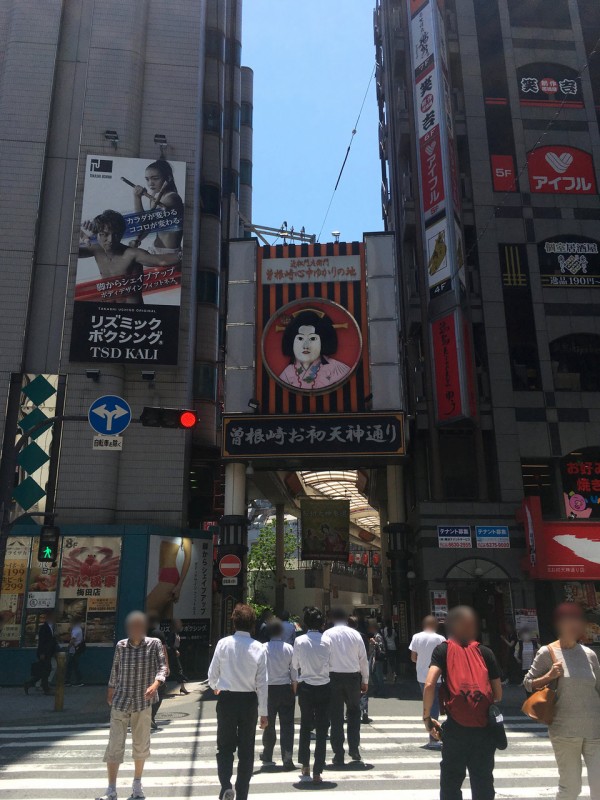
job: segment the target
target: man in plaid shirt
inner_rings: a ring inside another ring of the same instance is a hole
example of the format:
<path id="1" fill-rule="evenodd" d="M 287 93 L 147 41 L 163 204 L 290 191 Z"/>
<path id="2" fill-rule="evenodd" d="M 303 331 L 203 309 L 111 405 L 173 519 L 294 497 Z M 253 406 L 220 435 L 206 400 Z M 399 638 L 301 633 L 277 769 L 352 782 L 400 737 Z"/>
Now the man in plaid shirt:
<path id="1" fill-rule="evenodd" d="M 135 767 L 131 798 L 141 799 L 145 797 L 141 783 L 144 764 L 150 752 L 151 718 L 151 707 L 159 686 L 165 682 L 167 675 L 167 665 L 162 644 L 159 640 L 146 636 L 148 622 L 145 613 L 133 610 L 126 619 L 127 638 L 119 641 L 116 647 L 106 700 L 111 707 L 109 740 L 104 759 L 107 764 L 108 778 L 108 788 L 104 795 L 96 800 L 117 800 L 116 786 L 119 767 L 123 761 L 128 725 L 132 728 L 132 751 Z"/>

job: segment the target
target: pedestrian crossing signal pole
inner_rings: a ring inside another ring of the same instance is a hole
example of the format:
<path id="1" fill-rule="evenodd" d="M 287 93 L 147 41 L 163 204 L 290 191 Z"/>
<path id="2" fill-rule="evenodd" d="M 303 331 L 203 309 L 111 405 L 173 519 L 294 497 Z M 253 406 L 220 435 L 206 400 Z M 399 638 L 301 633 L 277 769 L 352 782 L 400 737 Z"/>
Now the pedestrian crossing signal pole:
<path id="1" fill-rule="evenodd" d="M 244 601 L 246 596 L 247 546 L 247 529 L 248 525 L 246 495 L 246 463 L 231 462 L 226 465 L 225 474 L 225 490 L 224 515 L 220 521 L 220 531 L 217 564 L 220 564 L 223 557 L 229 555 L 237 556 L 242 564 L 241 572 L 234 578 L 229 579 L 224 575 L 218 575 L 221 592 L 221 615 L 219 628 L 222 636 L 232 633 L 231 616 L 236 603 Z"/>

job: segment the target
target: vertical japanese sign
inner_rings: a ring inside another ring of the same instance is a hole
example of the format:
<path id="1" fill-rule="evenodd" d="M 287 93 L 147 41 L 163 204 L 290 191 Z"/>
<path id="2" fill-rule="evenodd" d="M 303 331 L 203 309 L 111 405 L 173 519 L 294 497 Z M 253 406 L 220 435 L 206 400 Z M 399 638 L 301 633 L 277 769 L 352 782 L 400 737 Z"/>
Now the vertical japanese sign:
<path id="1" fill-rule="evenodd" d="M 444 319 L 432 323 L 432 342 L 439 413 L 445 408 L 443 415 L 438 414 L 438 423 L 474 416 L 474 393 L 469 391 L 469 358 L 470 338 L 465 330 L 466 319 L 460 308 L 466 295 L 465 280 L 465 248 L 460 217 L 461 205 L 447 47 L 443 14 L 443 3 L 432 0 L 417 3 L 407 0 L 410 23 L 410 43 L 413 78 L 416 134 L 424 257 L 431 315 L 433 320 L 453 307 L 452 320 Z M 443 339 L 451 339 L 442 347 L 440 324 L 449 328 Z M 438 363 L 444 348 L 454 363 L 450 365 L 448 358 Z M 455 374 L 450 376 L 448 366 Z"/>
<path id="2" fill-rule="evenodd" d="M 0 595 L 0 648 L 11 647 L 18 647 L 20 643 L 21 627 L 25 603 L 25 594 L 27 583 L 27 574 L 31 542 L 30 538 L 8 537 L 2 580 L 2 591 Z"/>
<path id="3" fill-rule="evenodd" d="M 150 549 L 148 562 L 146 607 L 149 612 L 154 612 L 165 626 L 169 626 L 173 619 L 180 619 L 183 624 L 183 634 L 187 640 L 203 641 L 208 639 L 209 622 L 212 605 L 212 536 L 208 534 L 203 538 L 152 536 L 150 542 Z"/>
<path id="4" fill-rule="evenodd" d="M 182 255 L 186 164 L 182 162 L 99 156 L 87 156 L 77 264 L 70 359 L 74 361 L 112 363 L 177 364 L 182 267 Z"/>

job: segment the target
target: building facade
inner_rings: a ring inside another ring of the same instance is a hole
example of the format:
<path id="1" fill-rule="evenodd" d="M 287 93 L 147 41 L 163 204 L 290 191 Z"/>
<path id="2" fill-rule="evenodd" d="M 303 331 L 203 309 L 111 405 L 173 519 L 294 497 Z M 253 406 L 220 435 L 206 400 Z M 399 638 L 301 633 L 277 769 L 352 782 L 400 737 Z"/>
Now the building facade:
<path id="1" fill-rule="evenodd" d="M 205 532 L 223 513 L 223 480 L 219 464 L 220 386 L 225 304 L 220 288 L 228 260 L 227 239 L 243 235 L 241 216 L 251 219 L 252 149 L 252 71 L 241 67 L 241 0 L 130 0 L 47 0 L 43 12 L 34 0 L 0 0 L 0 156 L 3 174 L 1 272 L 0 424 L 3 430 L 4 541 L 8 535 L 1 606 L 3 627 L 0 638 L 9 680 L 22 679 L 40 614 L 54 607 L 60 636 L 64 638 L 74 615 L 86 619 L 88 635 L 88 679 L 104 676 L 115 634 L 120 634 L 125 613 L 149 599 L 164 620 L 177 616 L 187 619 L 191 669 L 201 669 L 200 644 L 208 643 L 211 612 L 212 540 Z M 133 419 L 119 444 L 94 434 L 86 418 L 93 401 L 107 395 L 126 399 Z M 138 419 L 144 405 L 194 409 L 200 421 L 193 432 L 142 427 Z M 53 521 L 61 529 L 60 552 L 55 567 L 37 561 L 38 524 Z M 15 471 L 14 442 L 23 430 L 32 434 L 21 442 Z M 60 418 L 47 431 L 40 428 L 41 415 Z"/>
<path id="2" fill-rule="evenodd" d="M 600 387 L 596 354 L 600 345 L 597 316 L 600 267 L 598 238 L 600 143 L 598 120 L 600 7 L 589 0 L 530 0 L 379 0 L 375 12 L 383 212 L 386 228 L 396 234 L 403 310 L 412 460 L 407 489 L 411 543 L 400 579 L 412 602 L 414 626 L 422 613 L 464 602 L 477 606 L 483 618 L 484 638 L 497 645 L 514 624 L 537 615 L 544 635 L 549 635 L 551 605 L 564 597 L 579 599 L 589 612 L 589 640 L 596 641 L 600 560 L 596 556 L 600 442 Z"/>

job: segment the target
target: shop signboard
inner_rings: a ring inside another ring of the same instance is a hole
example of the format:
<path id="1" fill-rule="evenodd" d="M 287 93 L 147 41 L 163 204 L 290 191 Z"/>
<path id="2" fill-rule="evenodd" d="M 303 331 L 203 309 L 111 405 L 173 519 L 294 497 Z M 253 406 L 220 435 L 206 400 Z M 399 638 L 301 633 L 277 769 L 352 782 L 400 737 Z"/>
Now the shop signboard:
<path id="1" fill-rule="evenodd" d="M 31 546 L 31 539 L 16 536 L 8 537 L 2 579 L 2 591 L 0 595 L 0 648 L 11 647 L 18 647 L 20 643 L 21 626 L 25 604 L 25 597 L 27 586 L 27 575 Z"/>
<path id="2" fill-rule="evenodd" d="M 179 318 L 181 299 L 182 259 L 186 166 L 183 162 L 89 155 L 86 161 L 80 228 L 80 240 L 77 260 L 70 357 L 71 361 L 106 363 L 164 364 L 176 365 L 178 356 Z"/>
<path id="3" fill-rule="evenodd" d="M 476 540 L 476 544 L 477 548 L 490 549 L 502 549 L 510 547 L 510 536 L 508 526 L 475 526 Z"/>
<path id="4" fill-rule="evenodd" d="M 586 448 L 578 452 L 569 454 L 561 459 L 560 465 L 564 504 L 566 515 L 580 519 L 593 519 L 600 518 L 600 448 Z"/>
<path id="5" fill-rule="evenodd" d="M 563 65 L 544 62 L 536 62 L 519 67 L 517 71 L 520 105 L 528 107 L 541 107 L 584 108 L 584 102 L 581 77 L 575 69 Z"/>
<path id="6" fill-rule="evenodd" d="M 545 240 L 538 244 L 538 256 L 542 286 L 556 288 L 587 288 L 600 286 L 600 242 L 594 239 L 578 235 L 558 235 Z"/>
<path id="7" fill-rule="evenodd" d="M 343 561 L 348 559 L 350 531 L 350 502 L 346 500 L 338 500 L 303 498 L 300 502 L 301 518 L 301 559 L 306 560 L 318 560 Z"/>
<path id="8" fill-rule="evenodd" d="M 525 630 L 531 632 L 534 638 L 539 638 L 539 626 L 537 613 L 537 609 L 527 608 L 514 608 L 515 626 L 515 630 L 518 636 Z"/>
<path id="9" fill-rule="evenodd" d="M 438 546 L 442 549 L 467 549 L 472 547 L 471 526 L 438 526 L 437 530 L 438 534 Z"/>
<path id="10" fill-rule="evenodd" d="M 337 456 L 370 456 L 401 455 L 405 454 L 404 431 L 404 418 L 402 414 L 368 414 L 287 416 L 236 415 L 224 417 L 223 458 L 243 458 L 254 459 L 293 456 L 330 457 L 333 450 Z"/>
<path id="11" fill-rule="evenodd" d="M 446 590 L 430 590 L 430 603 L 431 613 L 439 620 L 444 620 L 448 613 L 448 596 Z"/>
<path id="12" fill-rule="evenodd" d="M 528 153 L 527 159 L 530 189 L 531 193 L 589 195 L 597 193 L 595 172 L 593 160 L 591 154 L 580 149 L 564 145 L 550 145 L 536 148 Z"/>

